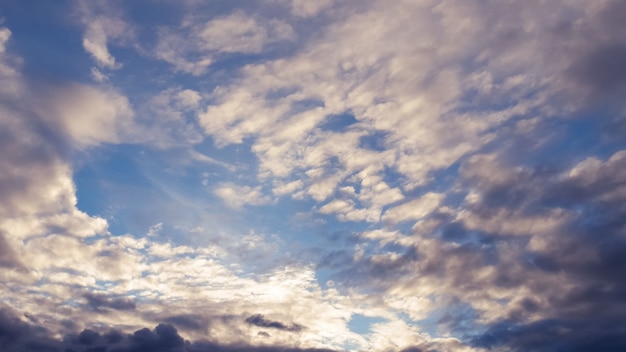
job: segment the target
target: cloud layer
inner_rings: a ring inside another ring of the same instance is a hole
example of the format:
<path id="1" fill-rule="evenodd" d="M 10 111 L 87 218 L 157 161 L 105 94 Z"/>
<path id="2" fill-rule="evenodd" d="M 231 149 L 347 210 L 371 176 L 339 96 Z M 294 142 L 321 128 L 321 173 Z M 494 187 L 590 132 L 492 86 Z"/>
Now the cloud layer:
<path id="1" fill-rule="evenodd" d="M 626 180 L 625 109 L 626 8 L 622 1 L 493 1 L 489 0 L 337 1 L 266 0 L 257 2 L 142 1 L 133 2 L 60 1 L 60 10 L 28 9 L 15 0 L 0 7 L 0 196 L 0 349 L 8 351 L 505 351 L 621 351 L 625 349 Z"/>

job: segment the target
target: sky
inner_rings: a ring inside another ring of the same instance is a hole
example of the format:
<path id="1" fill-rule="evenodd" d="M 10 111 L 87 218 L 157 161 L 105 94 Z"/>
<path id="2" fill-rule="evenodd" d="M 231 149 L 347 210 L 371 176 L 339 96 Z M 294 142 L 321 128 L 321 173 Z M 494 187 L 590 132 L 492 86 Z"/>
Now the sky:
<path id="1" fill-rule="evenodd" d="M 384 352 L 531 352 L 626 351 L 626 2 L 618 0 L 132 0 L 2 0 L 0 10 L 0 351 L 146 352 L 271 351 L 312 352 L 365 351 Z"/>

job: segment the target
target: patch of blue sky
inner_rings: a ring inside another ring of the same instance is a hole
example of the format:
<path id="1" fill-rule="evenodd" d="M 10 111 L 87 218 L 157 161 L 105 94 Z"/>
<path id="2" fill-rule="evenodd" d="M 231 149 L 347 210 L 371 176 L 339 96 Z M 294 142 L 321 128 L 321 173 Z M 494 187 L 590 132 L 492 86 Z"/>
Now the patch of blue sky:
<path id="1" fill-rule="evenodd" d="M 146 187 L 148 183 L 136 161 L 136 157 L 143 148 L 131 145 L 114 145 L 89 153 L 90 161 L 80 160 L 81 165 L 76 169 L 73 176 L 78 200 L 78 208 L 92 215 L 106 216 L 110 209 L 109 199 L 111 195 L 110 188 L 124 185 L 138 187 Z"/>
<path id="2" fill-rule="evenodd" d="M 388 320 L 383 318 L 379 317 L 366 316 L 361 314 L 353 314 L 348 324 L 348 326 L 351 331 L 361 335 L 366 335 L 370 333 L 372 325 L 378 323 L 386 322 Z"/>
<path id="3" fill-rule="evenodd" d="M 235 168 L 235 178 L 246 178 L 251 180 L 256 177 L 256 170 L 258 170 L 259 164 L 258 157 L 251 151 L 254 141 L 251 137 L 244 138 L 241 143 L 231 144 L 225 146 L 217 147 L 213 136 L 208 136 L 200 143 L 194 145 L 193 149 L 198 152 L 208 157 L 229 165 Z M 226 168 L 224 172 L 229 171 Z"/>
<path id="4" fill-rule="evenodd" d="M 201 182 L 194 173 L 170 173 L 168 169 L 163 167 L 164 163 L 160 155 L 155 151 L 134 145 L 103 146 L 104 150 L 92 154 L 98 156 L 75 171 L 74 180 L 77 190 L 78 208 L 92 215 L 98 215 L 107 218 L 111 234 L 124 234 L 129 233 L 140 236 L 144 235 L 149 227 L 157 223 L 165 223 L 173 228 L 178 224 L 185 224 L 185 219 L 192 222 L 198 205 L 204 205 L 193 198 L 202 188 Z"/>
<path id="5" fill-rule="evenodd" d="M 389 133 L 385 131 L 374 131 L 369 134 L 359 138 L 359 148 L 381 152 L 386 150 L 386 140 Z"/>
<path id="6" fill-rule="evenodd" d="M 185 7 L 180 5 L 182 3 L 175 1 L 162 1 L 140 0 L 133 1 L 122 3 L 125 7 L 125 11 L 137 26 L 148 27 L 152 27 L 155 23 L 159 23 L 160 26 L 179 26 L 182 19 L 185 14 Z M 146 11 L 146 6 L 150 5 L 150 11 Z"/>
<path id="7" fill-rule="evenodd" d="M 346 112 L 341 114 L 335 115 L 330 115 L 326 117 L 325 121 L 316 127 L 323 131 L 338 132 L 344 132 L 351 126 L 357 123 L 358 121 L 352 112 Z"/>
<path id="8" fill-rule="evenodd" d="M 13 51 L 22 58 L 24 64 L 23 71 L 27 74 L 49 79 L 58 79 L 62 77 L 63 80 L 85 81 L 93 63 L 82 47 L 82 30 L 69 20 L 66 13 L 69 1 L 63 0 L 39 3 L 35 6 L 23 6 L 19 0 L 6 0 L 0 6 L 0 17 L 3 25 L 11 29 L 12 39 L 9 44 Z"/>
<path id="9" fill-rule="evenodd" d="M 603 119 L 598 119 L 598 116 L 605 116 L 609 113 L 603 109 L 598 109 L 576 118 L 560 119 L 552 122 L 548 130 L 556 131 L 560 131 L 551 142 L 546 146 L 547 152 L 536 156 L 533 160 L 536 163 L 559 165 L 566 161 L 572 163 L 577 163 L 590 156 L 598 157 L 602 159 L 606 159 L 616 152 L 623 149 L 623 140 L 611 133 L 615 132 L 619 133 L 619 126 L 614 126 L 615 129 L 610 128 Z M 622 131 L 626 127 L 622 126 Z"/>

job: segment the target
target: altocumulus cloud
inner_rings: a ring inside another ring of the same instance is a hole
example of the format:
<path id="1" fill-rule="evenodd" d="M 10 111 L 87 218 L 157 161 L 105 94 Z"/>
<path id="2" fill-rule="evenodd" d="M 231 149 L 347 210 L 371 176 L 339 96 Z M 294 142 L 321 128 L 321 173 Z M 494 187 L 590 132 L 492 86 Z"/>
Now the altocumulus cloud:
<path id="1" fill-rule="evenodd" d="M 147 1 L 125 2 L 66 0 L 52 6 L 7 0 L 0 7 L 0 349 L 6 351 L 142 352 L 147 351 L 398 351 L 409 352 L 626 351 L 626 171 L 626 106 L 622 98 L 626 90 L 626 5 L 618 0 L 499 1 L 495 0 L 347 1 L 266 0 L 255 2 Z"/>

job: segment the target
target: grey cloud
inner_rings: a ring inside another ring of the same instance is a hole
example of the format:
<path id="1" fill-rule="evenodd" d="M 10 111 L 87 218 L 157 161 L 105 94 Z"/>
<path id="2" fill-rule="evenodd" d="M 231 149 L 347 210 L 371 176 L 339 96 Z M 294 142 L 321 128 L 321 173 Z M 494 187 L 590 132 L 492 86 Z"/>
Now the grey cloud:
<path id="1" fill-rule="evenodd" d="M 177 315 L 168 317 L 164 319 L 167 323 L 187 329 L 200 331 L 201 330 L 206 330 L 209 326 L 209 324 L 205 318 L 199 315 L 189 314 L 182 315 Z"/>
<path id="2" fill-rule="evenodd" d="M 124 298 L 118 298 L 110 296 L 111 295 L 92 293 L 86 293 L 82 296 L 87 300 L 87 305 L 90 309 L 98 311 L 108 308 L 115 310 L 123 310 L 121 311 L 136 310 L 136 303 L 130 299 Z"/>
<path id="3" fill-rule="evenodd" d="M 593 96 L 608 96 L 614 98 L 618 98 L 616 94 L 622 92 L 626 86 L 626 68 L 623 63 L 626 62 L 626 46 L 615 43 L 600 47 L 595 49 L 575 62 L 571 70 L 572 74 L 577 81 L 591 89 Z"/>
<path id="4" fill-rule="evenodd" d="M 8 309 L 0 307 L 0 349 L 5 352 L 42 351 L 61 351 L 62 342 L 54 340 L 47 335 L 47 331 L 40 327 L 30 325 L 23 322 Z"/>
<path id="5" fill-rule="evenodd" d="M 11 268 L 22 267 L 14 251 L 9 244 L 5 237 L 3 232 L 0 230 L 0 268 Z"/>
<path id="6" fill-rule="evenodd" d="M 572 219 L 546 233 L 528 232 L 528 237 L 516 238 L 499 237 L 501 242 L 514 247 L 520 262 L 527 261 L 522 270 L 506 277 L 515 277 L 514 286 L 530 288 L 534 295 L 523 300 L 510 313 L 508 320 L 489 327 L 487 332 L 475 340 L 479 347 L 507 346 L 516 351 L 580 351 L 593 350 L 614 351 L 623 350 L 626 340 L 623 332 L 626 328 L 621 318 L 626 314 L 626 287 L 622 275 L 626 268 L 626 241 L 623 230 L 626 223 L 626 208 L 623 204 L 626 195 L 623 191 L 626 180 L 623 170 L 621 151 L 606 161 L 590 159 L 561 174 L 541 172 L 535 169 L 520 169 L 498 182 L 489 182 L 486 177 L 472 179 L 470 183 L 483 197 L 467 209 L 477 216 L 488 220 L 493 212 L 503 207 L 517 210 L 519 216 L 545 213 L 551 209 L 565 209 L 573 214 Z M 541 312 L 548 318 L 533 324 L 524 323 L 523 315 Z M 540 282 L 547 279 L 555 281 L 566 278 L 567 285 L 561 288 L 554 286 L 541 287 Z M 498 271 L 504 273 L 502 266 Z"/>
<path id="7" fill-rule="evenodd" d="M 626 205 L 626 180 L 624 152 L 618 152 L 606 160 L 591 158 L 569 169 L 521 166 L 500 161 L 503 156 L 474 158 L 465 162 L 460 169 L 461 180 L 456 188 L 470 192 L 474 195 L 460 205 L 460 217 L 435 213 L 436 225 L 431 232 L 415 231 L 412 235 L 395 239 L 406 248 L 403 252 L 392 246 L 383 246 L 349 263 L 343 262 L 350 268 L 339 274 L 339 283 L 367 288 L 372 295 L 387 295 L 391 292 L 402 292 L 407 295 L 423 287 L 449 299 L 443 305 L 448 314 L 437 324 L 475 346 L 515 351 L 575 351 L 596 350 L 617 351 L 623 349 L 626 311 L 626 286 L 623 274 L 626 270 Z M 476 335 L 481 325 L 477 318 L 491 315 L 496 320 L 481 327 L 487 332 Z M 501 306 L 493 302 L 503 298 L 509 302 Z M 531 316 L 538 323 L 529 323 Z M 543 226 L 553 220 L 553 226 Z M 475 303 L 473 311 L 466 309 Z"/>
<path id="8" fill-rule="evenodd" d="M 287 325 L 281 322 L 266 319 L 262 314 L 256 314 L 246 318 L 245 322 L 248 324 L 260 327 L 270 328 L 275 329 L 292 332 L 296 332 L 301 331 L 304 327 L 301 325 L 296 323 L 289 325 Z"/>
<path id="9" fill-rule="evenodd" d="M 84 329 L 78 336 L 78 342 L 81 344 L 87 345 L 91 345 L 95 343 L 101 335 L 99 333 L 90 329 Z"/>
<path id="10" fill-rule="evenodd" d="M 510 351 L 521 352 L 575 352 L 596 351 L 617 352 L 626 350 L 626 326 L 619 322 L 615 321 L 594 322 L 593 324 L 583 321 L 543 320 L 529 324 L 518 324 L 514 322 L 504 321 L 493 326 L 484 334 L 476 338 L 473 342 L 478 346 L 485 347 L 490 349 L 495 347 L 510 346 Z"/>

